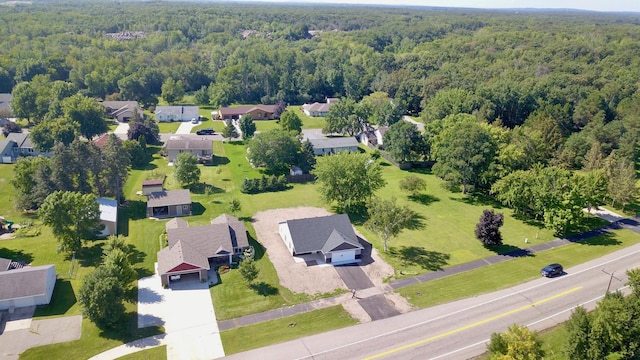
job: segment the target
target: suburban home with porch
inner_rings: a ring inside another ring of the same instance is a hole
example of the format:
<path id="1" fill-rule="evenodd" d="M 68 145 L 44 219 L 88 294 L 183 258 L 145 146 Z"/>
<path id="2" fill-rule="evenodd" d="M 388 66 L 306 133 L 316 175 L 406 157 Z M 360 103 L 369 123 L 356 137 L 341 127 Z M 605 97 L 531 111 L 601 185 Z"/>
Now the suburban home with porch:
<path id="1" fill-rule="evenodd" d="M 13 261 L 10 259 L 0 258 L 0 311 L 24 307 L 42 305 L 46 305 L 50 303 L 56 281 L 55 265 L 31 266 L 26 266 L 22 263 Z"/>
<path id="2" fill-rule="evenodd" d="M 190 153 L 200 160 L 211 160 L 213 153 L 213 142 L 211 139 L 173 136 L 165 143 L 165 149 L 169 162 L 174 162 L 179 154 L 185 152 Z"/>
<path id="3" fill-rule="evenodd" d="M 200 281 L 207 281 L 209 270 L 225 264 L 230 264 L 239 260 L 239 255 L 243 253 L 244 249 L 249 248 L 248 238 L 244 224 L 236 218 L 226 214 L 222 214 L 206 225 L 190 227 L 185 220 L 175 218 L 166 223 L 166 233 L 168 246 L 158 252 L 158 272 L 163 286 L 169 286 L 170 282 L 179 280 L 181 276 L 196 275 Z"/>
<path id="4" fill-rule="evenodd" d="M 199 107 L 195 106 L 157 106 L 155 110 L 155 117 L 158 122 L 190 121 L 199 118 Z"/>
<path id="5" fill-rule="evenodd" d="M 192 212 L 192 203 L 189 189 L 184 189 L 182 190 L 170 190 L 150 193 L 147 197 L 147 217 L 160 218 L 164 218 L 180 216 L 190 216 Z"/>
<path id="6" fill-rule="evenodd" d="M 222 120 L 229 120 L 240 119 L 242 116 L 249 115 L 255 120 L 268 120 L 275 119 L 274 115 L 276 107 L 275 105 L 241 105 L 243 106 L 227 107 L 221 107 L 215 116 L 215 119 Z"/>
<path id="7" fill-rule="evenodd" d="M 139 105 L 138 101 L 104 101 L 100 104 L 105 108 L 107 113 L 107 117 L 114 119 L 119 122 L 128 122 L 132 120 L 136 117 L 136 113 L 139 119 L 143 119 L 143 112 Z"/>
<path id="8" fill-rule="evenodd" d="M 319 156 L 328 154 L 332 154 L 345 151 L 350 152 L 357 152 L 359 144 L 355 137 L 329 137 L 331 138 L 309 139 L 313 147 L 314 155 Z"/>
<path id="9" fill-rule="evenodd" d="M 285 245 L 292 255 L 304 257 L 306 262 L 329 263 L 336 265 L 355 263 L 360 261 L 361 253 L 364 248 L 360 243 L 347 214 L 339 214 L 329 216 L 289 220 L 279 223 L 279 233 Z"/>

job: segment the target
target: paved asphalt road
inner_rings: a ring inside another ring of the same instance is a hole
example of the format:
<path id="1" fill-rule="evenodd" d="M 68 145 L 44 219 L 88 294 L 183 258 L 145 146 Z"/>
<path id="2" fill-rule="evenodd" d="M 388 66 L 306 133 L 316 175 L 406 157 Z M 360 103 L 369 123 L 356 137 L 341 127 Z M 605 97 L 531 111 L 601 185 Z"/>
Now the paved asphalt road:
<path id="1" fill-rule="evenodd" d="M 623 288 L 626 281 L 625 270 L 640 266 L 640 243 L 581 265 L 567 269 L 565 275 L 552 279 L 542 278 L 497 292 L 474 297 L 381 320 L 311 336 L 230 356 L 229 359 L 347 359 L 468 359 L 483 353 L 491 333 L 505 331 L 513 322 L 533 329 L 542 330 L 564 321 L 569 317 L 572 308 L 581 304 L 592 309 L 606 291 L 611 279 L 611 290 Z"/>

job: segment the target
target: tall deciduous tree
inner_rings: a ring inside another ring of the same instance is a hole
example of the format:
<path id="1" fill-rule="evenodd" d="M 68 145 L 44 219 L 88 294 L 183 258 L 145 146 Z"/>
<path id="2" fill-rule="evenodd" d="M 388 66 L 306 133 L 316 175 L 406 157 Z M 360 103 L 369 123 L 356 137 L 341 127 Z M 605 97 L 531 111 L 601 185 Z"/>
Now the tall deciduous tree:
<path id="1" fill-rule="evenodd" d="M 200 179 L 201 171 L 198 167 L 198 161 L 196 157 L 190 153 L 185 153 L 179 153 L 174 163 L 174 176 L 177 181 L 183 186 L 198 183 Z"/>
<path id="2" fill-rule="evenodd" d="M 491 340 L 488 345 L 488 349 L 491 354 L 491 359 L 534 360 L 543 360 L 545 354 L 542 348 L 542 342 L 537 332 L 531 331 L 525 326 L 514 325 L 510 326 L 507 332 L 503 333 L 492 333 Z"/>
<path id="3" fill-rule="evenodd" d="M 82 307 L 83 315 L 100 327 L 112 328 L 118 326 L 124 318 L 125 310 L 123 302 L 124 296 L 124 291 L 118 278 L 112 267 L 99 266 L 95 271 L 87 275 L 84 279 L 78 295 L 78 301 Z"/>
<path id="4" fill-rule="evenodd" d="M 414 215 L 413 211 L 406 206 L 398 206 L 395 197 L 389 200 L 376 198 L 371 201 L 368 206 L 368 212 L 369 218 L 364 226 L 379 235 L 383 242 L 383 248 L 386 253 L 387 249 L 387 242 L 392 238 L 396 237 L 405 229 L 409 228 L 413 221 Z"/>
<path id="5" fill-rule="evenodd" d="M 412 196 L 416 196 L 422 191 L 426 190 L 427 184 L 425 180 L 415 175 L 409 175 L 400 181 L 399 186 L 401 190 L 407 192 Z"/>
<path id="6" fill-rule="evenodd" d="M 388 131 L 384 132 L 384 143 L 385 149 L 396 161 L 400 162 L 415 161 L 419 160 L 428 153 L 426 143 L 422 135 L 415 124 L 403 121 L 399 121 L 389 127 Z"/>
<path id="7" fill-rule="evenodd" d="M 16 117 L 26 119 L 31 124 L 38 121 L 34 121 L 34 117 L 37 112 L 37 103 L 36 105 L 37 92 L 29 82 L 21 82 L 13 89 L 11 101 L 11 109 Z"/>
<path id="8" fill-rule="evenodd" d="M 79 123 L 79 133 L 88 139 L 92 139 L 96 135 L 103 134 L 109 129 L 105 120 L 106 114 L 105 108 L 94 100 L 83 95 L 77 94 L 63 100 L 62 103 L 62 109 L 65 117 Z"/>
<path id="9" fill-rule="evenodd" d="M 612 206 L 622 206 L 623 210 L 625 206 L 634 200 L 639 192 L 636 183 L 636 172 L 633 164 L 624 159 L 619 159 L 616 151 L 613 151 L 605 161 L 604 167 L 608 180 L 608 191 Z"/>
<path id="10" fill-rule="evenodd" d="M 122 140 L 114 134 L 109 134 L 106 145 L 101 150 L 105 165 L 102 178 L 105 183 L 104 186 L 111 195 L 115 196 L 119 203 L 121 200 L 121 189 L 126 180 L 131 164 L 131 156 L 124 148 Z"/>
<path id="11" fill-rule="evenodd" d="M 336 201 L 339 209 L 347 209 L 353 206 L 361 205 L 365 203 L 373 196 L 375 192 L 383 187 L 385 182 L 382 176 L 382 170 L 380 164 L 372 159 L 366 154 L 341 152 L 341 153 L 318 158 L 314 172 L 317 177 L 317 181 L 320 185 L 319 190 L 325 202 L 330 203 Z"/>
<path id="12" fill-rule="evenodd" d="M 83 240 L 93 238 L 99 233 L 101 227 L 99 206 L 93 194 L 84 194 L 77 192 L 71 192 L 57 191 L 47 196 L 39 210 L 39 215 L 44 225 L 51 227 L 54 237 L 59 241 L 58 251 L 70 252 L 80 250 Z"/>
<path id="13" fill-rule="evenodd" d="M 361 132 L 367 126 L 368 112 L 366 111 L 366 106 L 361 106 L 352 99 L 347 98 L 341 100 L 337 103 L 332 105 L 326 118 L 326 124 L 323 130 L 324 133 L 331 134 L 346 134 L 353 136 Z"/>
<path id="14" fill-rule="evenodd" d="M 120 282 L 122 288 L 126 289 L 130 287 L 132 282 L 137 278 L 137 274 L 131 265 L 129 261 L 127 252 L 120 248 L 116 248 L 107 252 L 104 258 L 103 264 L 102 266 L 109 268 Z"/>
<path id="15" fill-rule="evenodd" d="M 283 114 L 282 112 L 279 122 L 282 129 L 287 132 L 292 132 L 298 134 L 300 134 L 302 130 L 302 121 L 296 113 L 292 111 L 285 111 Z"/>
<path id="16" fill-rule="evenodd" d="M 568 359 L 589 359 L 590 338 L 591 330 L 591 323 L 589 315 L 583 306 L 577 306 L 572 312 L 571 316 L 567 322 L 565 322 L 566 336 L 563 351 Z"/>
<path id="17" fill-rule="evenodd" d="M 283 130 L 275 129 L 269 131 L 257 134 L 248 144 L 248 152 L 247 157 L 254 166 L 260 167 L 264 167 L 270 172 L 274 174 L 285 174 L 291 166 L 297 163 L 298 155 L 301 146 L 299 141 Z"/>
<path id="18" fill-rule="evenodd" d="M 183 84 L 181 80 L 175 81 L 171 76 L 164 81 L 161 88 L 162 92 L 162 97 L 167 103 L 172 104 L 182 101 L 185 94 L 185 89 Z"/>
<path id="19" fill-rule="evenodd" d="M 200 89 L 194 92 L 194 100 L 197 105 L 208 105 L 210 101 L 209 92 L 209 90 L 207 86 L 202 86 Z"/>
<path id="20" fill-rule="evenodd" d="M 247 140 L 253 137 L 256 131 L 256 125 L 254 121 L 252 115 L 248 114 L 242 117 L 239 121 L 239 127 L 242 134 L 242 136 L 243 140 Z"/>
<path id="21" fill-rule="evenodd" d="M 475 234 L 478 240 L 480 240 L 485 246 L 502 245 L 502 236 L 500 232 L 500 227 L 503 225 L 504 219 L 502 212 L 497 214 L 492 210 L 484 209 L 475 230 Z"/>
<path id="22" fill-rule="evenodd" d="M 44 121 L 31 128 L 30 133 L 30 137 L 36 150 L 46 152 L 50 151 L 54 146 L 56 142 L 60 142 L 65 145 L 70 145 L 79 133 L 80 127 L 78 123 L 68 118 L 58 118 L 50 121 Z"/>

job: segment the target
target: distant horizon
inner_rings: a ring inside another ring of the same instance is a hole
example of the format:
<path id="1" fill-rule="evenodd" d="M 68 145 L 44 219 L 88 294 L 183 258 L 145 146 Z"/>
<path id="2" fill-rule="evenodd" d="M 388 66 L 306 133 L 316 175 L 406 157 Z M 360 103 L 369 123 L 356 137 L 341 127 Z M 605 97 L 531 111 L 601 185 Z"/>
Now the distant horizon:
<path id="1" fill-rule="evenodd" d="M 440 7 L 447 8 L 465 8 L 506 10 L 510 9 L 561 10 L 573 10 L 607 12 L 629 12 L 640 13 L 640 1 L 618 0 L 605 1 L 585 0 L 559 0 L 555 1 L 551 0 L 526 0 L 522 1 L 506 0 L 487 0 L 483 1 L 475 0 L 368 0 L 222 0 L 225 2 L 253 2 L 276 3 L 284 3 L 346 5 L 368 5 L 409 6 Z"/>

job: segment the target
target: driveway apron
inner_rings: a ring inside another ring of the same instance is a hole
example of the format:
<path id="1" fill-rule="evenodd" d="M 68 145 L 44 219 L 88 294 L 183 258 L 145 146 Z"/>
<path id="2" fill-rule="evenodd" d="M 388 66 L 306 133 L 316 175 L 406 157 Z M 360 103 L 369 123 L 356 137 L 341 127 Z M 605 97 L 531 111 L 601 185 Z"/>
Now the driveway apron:
<path id="1" fill-rule="evenodd" d="M 355 265 L 347 265 L 343 266 L 335 266 L 335 269 L 347 287 L 346 288 L 359 290 L 364 289 L 375 287 L 375 286 L 363 270 L 359 266 Z"/>

